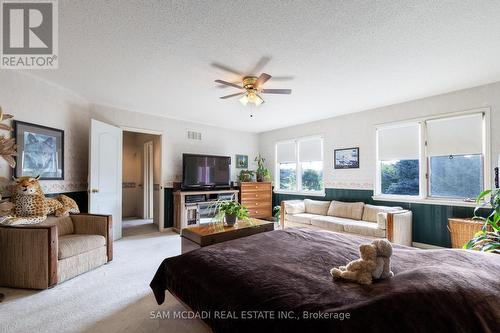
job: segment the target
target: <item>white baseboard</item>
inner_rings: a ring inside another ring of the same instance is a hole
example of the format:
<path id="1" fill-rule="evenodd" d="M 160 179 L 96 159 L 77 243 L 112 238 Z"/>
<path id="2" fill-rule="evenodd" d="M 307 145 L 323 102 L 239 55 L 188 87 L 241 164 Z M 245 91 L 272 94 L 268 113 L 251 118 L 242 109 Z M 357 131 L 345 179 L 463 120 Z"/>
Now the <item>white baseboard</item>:
<path id="1" fill-rule="evenodd" d="M 437 246 L 429 244 L 416 242 L 412 242 L 412 246 L 417 248 L 426 249 L 443 249 L 444 247 Z"/>

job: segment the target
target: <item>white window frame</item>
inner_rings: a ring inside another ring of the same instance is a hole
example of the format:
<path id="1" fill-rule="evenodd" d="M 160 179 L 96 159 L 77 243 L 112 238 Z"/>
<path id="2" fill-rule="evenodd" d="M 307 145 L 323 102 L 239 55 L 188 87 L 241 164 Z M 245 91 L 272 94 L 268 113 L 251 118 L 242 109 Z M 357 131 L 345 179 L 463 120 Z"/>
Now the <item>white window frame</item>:
<path id="1" fill-rule="evenodd" d="M 309 136 L 275 142 L 275 163 L 274 163 L 275 186 L 274 193 L 285 194 L 303 195 L 312 196 L 326 196 L 325 189 L 324 147 L 324 139 L 323 135 L 316 135 L 312 136 Z M 300 160 L 300 155 L 299 142 L 309 140 L 311 139 L 320 139 L 321 145 L 321 153 L 322 171 L 323 175 L 322 180 L 322 191 L 303 191 L 302 186 L 302 166 Z M 296 190 L 280 190 L 280 181 L 279 172 L 280 172 L 278 160 L 278 145 L 292 142 L 295 144 L 296 154 L 294 163 L 296 164 Z"/>
<path id="2" fill-rule="evenodd" d="M 375 137 L 376 143 L 376 152 L 375 156 L 376 162 L 375 186 L 373 200 L 434 204 L 439 205 L 464 206 L 476 206 L 475 202 L 466 201 L 465 199 L 437 197 L 433 197 L 429 196 L 430 180 L 428 177 L 430 171 L 429 160 L 426 143 L 427 141 L 427 131 L 426 122 L 431 120 L 451 118 L 458 116 L 470 115 L 479 113 L 483 113 L 483 126 L 482 137 L 483 143 L 482 147 L 483 163 L 483 189 L 487 189 L 492 187 L 491 166 L 491 126 L 490 122 L 491 112 L 490 107 L 482 108 L 433 116 L 414 119 L 385 124 L 376 125 Z M 407 125 L 413 123 L 419 123 L 420 127 L 419 182 L 419 196 L 381 194 L 381 188 L 380 162 L 378 159 L 379 153 L 378 130 L 393 127 L 397 127 Z"/>

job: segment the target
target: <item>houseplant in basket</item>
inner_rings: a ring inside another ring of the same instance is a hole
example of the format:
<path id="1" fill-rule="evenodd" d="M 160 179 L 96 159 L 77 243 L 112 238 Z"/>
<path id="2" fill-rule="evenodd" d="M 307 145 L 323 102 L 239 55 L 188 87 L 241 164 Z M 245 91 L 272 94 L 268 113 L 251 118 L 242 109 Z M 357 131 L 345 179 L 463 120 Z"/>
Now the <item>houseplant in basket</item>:
<path id="1" fill-rule="evenodd" d="M 483 192 L 477 197 L 476 201 L 479 205 L 474 209 L 474 219 L 481 220 L 484 222 L 482 229 L 474 235 L 472 239 L 464 245 L 464 249 L 471 249 L 485 252 L 500 253 L 500 189 L 495 189 L 493 190 L 487 190 Z M 491 206 L 491 210 L 486 217 L 480 216 L 479 214 L 479 210 L 484 208 L 489 205 Z"/>
<path id="2" fill-rule="evenodd" d="M 218 211 L 219 216 L 224 217 L 226 222 L 228 226 L 234 225 L 237 220 L 245 219 L 249 216 L 247 208 L 243 206 L 239 203 L 235 201 L 226 201 L 219 204 Z"/>

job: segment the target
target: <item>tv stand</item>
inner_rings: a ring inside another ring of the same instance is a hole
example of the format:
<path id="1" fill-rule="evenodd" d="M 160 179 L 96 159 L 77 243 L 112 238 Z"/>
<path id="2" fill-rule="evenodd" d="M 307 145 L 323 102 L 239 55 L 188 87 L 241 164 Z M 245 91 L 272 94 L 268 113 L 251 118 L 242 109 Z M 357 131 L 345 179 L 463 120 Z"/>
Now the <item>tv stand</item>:
<path id="1" fill-rule="evenodd" d="M 174 192 L 174 223 L 173 230 L 179 233 L 184 228 L 194 226 L 199 226 L 204 223 L 209 223 L 216 214 L 215 203 L 218 201 L 238 201 L 239 190 L 230 190 L 232 189 L 222 190 L 203 190 L 195 191 L 183 190 Z"/>

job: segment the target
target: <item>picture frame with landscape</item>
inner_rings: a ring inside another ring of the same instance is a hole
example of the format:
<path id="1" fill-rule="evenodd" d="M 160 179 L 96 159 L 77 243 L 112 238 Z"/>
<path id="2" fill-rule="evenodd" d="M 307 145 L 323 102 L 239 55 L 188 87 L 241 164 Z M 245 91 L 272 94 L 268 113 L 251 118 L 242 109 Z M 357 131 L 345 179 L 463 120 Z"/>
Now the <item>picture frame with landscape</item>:
<path id="1" fill-rule="evenodd" d="M 359 147 L 355 147 L 351 148 L 335 149 L 334 152 L 334 169 L 348 169 L 359 168 Z"/>
<path id="2" fill-rule="evenodd" d="M 41 180 L 64 180 L 64 131 L 62 130 L 20 121 L 13 121 L 14 137 L 16 141 L 18 154 L 16 158 L 16 166 L 14 172 L 15 177 L 29 176 L 33 177 L 40 176 Z"/>

